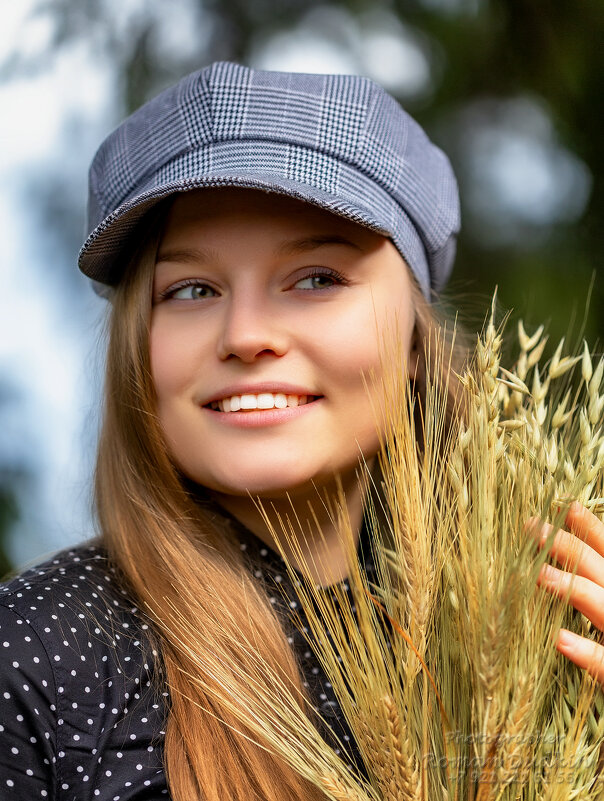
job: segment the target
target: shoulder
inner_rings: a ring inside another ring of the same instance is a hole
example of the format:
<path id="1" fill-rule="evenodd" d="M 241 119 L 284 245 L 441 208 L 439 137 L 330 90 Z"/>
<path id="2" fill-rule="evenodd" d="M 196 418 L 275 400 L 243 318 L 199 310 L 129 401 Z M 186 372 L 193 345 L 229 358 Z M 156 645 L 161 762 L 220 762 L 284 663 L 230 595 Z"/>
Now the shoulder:
<path id="1" fill-rule="evenodd" d="M 73 669 L 76 661 L 81 672 L 87 663 L 95 664 L 98 671 L 98 662 L 130 662 L 135 652 L 141 662 L 147 649 L 153 657 L 148 625 L 120 582 L 103 549 L 97 544 L 87 544 L 60 553 L 0 585 L 0 626 L 21 627 L 34 632 L 45 648 L 51 661 L 57 669 Z M 7 648 L 4 640 L 0 648 Z"/>
<path id="2" fill-rule="evenodd" d="M 101 547 L 91 544 L 64 551 L 0 585 L 0 697 L 4 696 L 4 738 L 16 752 L 40 766 L 32 768 L 35 776 L 20 775 L 20 765 L 0 757 L 0 777 L 30 790 L 37 775 L 45 788 L 57 781 L 62 787 L 96 788 L 106 797 L 120 796 L 119 783 L 134 775 L 142 787 L 166 788 L 161 767 L 161 743 L 168 698 L 161 676 L 161 663 L 154 648 L 149 626 L 127 593 Z"/>
<path id="3" fill-rule="evenodd" d="M 93 620 L 101 627 L 113 631 L 120 627 L 127 632 L 130 620 L 136 620 L 143 630 L 147 629 L 138 610 L 129 597 L 127 591 L 122 585 L 103 548 L 96 544 L 85 544 L 79 547 L 57 553 L 49 559 L 0 584 L 0 606 L 13 610 L 36 628 L 44 624 L 64 635 L 64 627 L 57 624 L 68 620 L 82 627 Z"/>
<path id="4" fill-rule="evenodd" d="M 29 618 L 35 618 L 47 611 L 49 603 L 56 603 L 61 600 L 68 606 L 72 604 L 68 599 L 96 592 L 126 595 L 120 589 L 115 578 L 115 571 L 109 564 L 105 551 L 99 544 L 89 543 L 59 553 L 11 578 L 0 583 L 0 603 L 26 611 Z"/>

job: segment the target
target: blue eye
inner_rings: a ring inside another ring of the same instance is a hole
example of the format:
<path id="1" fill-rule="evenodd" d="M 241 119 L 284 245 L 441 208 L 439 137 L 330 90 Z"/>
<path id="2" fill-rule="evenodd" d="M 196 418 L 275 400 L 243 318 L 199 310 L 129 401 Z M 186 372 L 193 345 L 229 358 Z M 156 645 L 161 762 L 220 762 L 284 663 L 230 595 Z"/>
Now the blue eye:
<path id="1" fill-rule="evenodd" d="M 164 299 L 172 299 L 188 301 L 205 299 L 213 297 L 218 294 L 212 287 L 205 283 L 197 282 L 193 280 L 181 283 L 181 284 L 171 288 L 161 294 Z"/>
<path id="2" fill-rule="evenodd" d="M 304 290 L 320 290 L 329 288 L 336 285 L 346 284 L 348 282 L 340 274 L 334 271 L 319 271 L 295 281 L 294 288 Z"/>

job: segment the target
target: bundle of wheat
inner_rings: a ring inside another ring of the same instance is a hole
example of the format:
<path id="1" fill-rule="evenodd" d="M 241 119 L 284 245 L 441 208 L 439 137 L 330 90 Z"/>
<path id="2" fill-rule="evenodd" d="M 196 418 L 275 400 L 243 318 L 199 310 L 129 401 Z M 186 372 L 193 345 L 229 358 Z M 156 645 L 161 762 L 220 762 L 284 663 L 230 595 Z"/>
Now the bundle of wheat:
<path id="1" fill-rule="evenodd" d="M 552 644 L 561 626 L 591 638 L 596 635 L 587 619 L 570 608 L 564 598 L 538 587 L 538 577 L 573 499 L 597 513 L 604 509 L 603 359 L 594 367 L 587 345 L 582 356 L 563 356 L 563 341 L 549 362 L 542 364 L 545 342 L 542 327 L 530 338 L 519 324 L 520 355 L 511 371 L 501 367 L 502 334 L 491 317 L 476 345 L 472 361 L 459 377 L 458 411 L 448 420 L 446 368 L 428 376 L 422 407 L 403 372 L 386 366 L 402 363 L 395 352 L 385 358 L 380 428 L 383 432 L 379 481 L 368 469 L 362 472 L 378 580 L 371 584 L 356 553 L 355 540 L 343 496 L 329 501 L 349 558 L 351 597 L 336 585 L 326 590 L 316 584 L 309 566 L 304 567 L 297 523 L 285 519 L 273 536 L 287 543 L 292 575 L 303 580 L 298 593 L 310 625 L 310 637 L 356 739 L 368 775 L 358 775 L 326 745 L 306 713 L 305 702 L 277 676 L 273 677 L 274 692 L 254 692 L 254 676 L 249 674 L 250 698 L 233 700 L 232 707 L 246 732 L 282 757 L 334 801 L 471 800 L 603 799 L 604 695 L 599 684 L 556 652 Z M 209 670 L 221 681 L 227 701 L 231 665 L 209 664 L 206 654 L 199 656 L 201 675 Z M 429 344 L 432 365 L 447 354 L 437 336 Z"/>

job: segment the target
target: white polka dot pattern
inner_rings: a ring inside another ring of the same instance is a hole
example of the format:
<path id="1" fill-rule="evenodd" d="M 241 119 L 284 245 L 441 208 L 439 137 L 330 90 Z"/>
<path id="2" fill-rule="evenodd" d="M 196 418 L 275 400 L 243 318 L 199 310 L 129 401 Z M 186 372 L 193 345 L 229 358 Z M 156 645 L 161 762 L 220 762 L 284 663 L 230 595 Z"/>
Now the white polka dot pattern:
<path id="1" fill-rule="evenodd" d="M 158 801 L 169 796 L 162 764 L 165 721 L 170 698 L 161 677 L 161 660 L 153 647 L 150 627 L 123 591 L 100 546 L 86 545 L 63 553 L 0 586 L 0 797 L 1 801 Z M 286 627 L 287 638 L 297 656 L 311 700 L 362 770 L 362 764 L 332 688 L 314 654 L 295 589 L 280 557 L 252 534 L 235 525 L 242 553 L 256 579 L 262 583 Z M 368 574 L 374 572 L 370 560 L 364 559 Z M 328 741 L 333 737 L 326 728 L 323 733 Z M 292 622 L 295 617 L 302 626 L 301 630 Z"/>
<path id="2" fill-rule="evenodd" d="M 52 560 L 0 586 L 0 693 L 3 697 L 0 726 L 0 797 L 4 801 L 32 801 L 45 798 L 57 801 L 148 801 L 169 797 L 162 765 L 163 727 L 166 703 L 153 679 L 157 666 L 141 617 L 120 590 L 102 552 L 92 545 L 59 554 Z"/>

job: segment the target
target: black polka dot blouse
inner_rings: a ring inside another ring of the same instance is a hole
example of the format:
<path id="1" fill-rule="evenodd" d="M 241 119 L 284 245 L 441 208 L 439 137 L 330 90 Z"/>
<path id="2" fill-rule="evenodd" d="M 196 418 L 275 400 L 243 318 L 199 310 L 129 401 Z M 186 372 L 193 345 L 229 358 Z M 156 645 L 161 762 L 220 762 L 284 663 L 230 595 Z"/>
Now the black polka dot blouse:
<path id="1" fill-rule="evenodd" d="M 64 552 L 0 586 L 0 801 L 33 801 L 38 798 L 59 801 L 155 801 L 170 797 L 162 764 L 165 722 L 170 698 L 161 681 L 161 659 L 153 647 L 147 623 L 119 585 L 101 547 L 92 543 Z M 240 546 L 254 576 L 262 582 L 283 619 L 288 639 L 298 657 L 305 685 L 318 711 L 350 753 L 348 758 L 360 764 L 354 743 L 332 689 L 319 664 L 303 630 L 293 624 L 291 617 L 300 612 L 296 593 L 279 556 L 248 531 L 238 531 Z M 327 730 L 323 734 L 328 741 L 333 737 Z M 365 559 L 369 573 L 374 567 Z"/>

